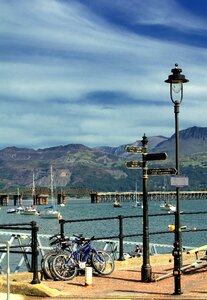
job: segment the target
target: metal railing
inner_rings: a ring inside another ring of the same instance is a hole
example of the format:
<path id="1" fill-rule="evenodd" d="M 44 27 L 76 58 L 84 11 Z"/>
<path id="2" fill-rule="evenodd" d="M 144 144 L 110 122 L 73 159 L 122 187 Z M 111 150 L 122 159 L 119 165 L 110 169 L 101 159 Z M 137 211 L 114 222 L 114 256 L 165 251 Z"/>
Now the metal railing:
<path id="1" fill-rule="evenodd" d="M 124 240 L 125 238 L 138 237 L 142 237 L 143 233 L 124 234 L 124 220 L 126 219 L 137 218 L 141 218 L 144 216 L 140 215 L 127 216 L 120 215 L 116 217 L 93 218 L 84 219 L 70 220 L 59 220 L 60 228 L 60 233 L 63 238 L 65 234 L 65 225 L 67 224 L 85 222 L 93 222 L 109 220 L 118 220 L 119 233 L 118 235 L 108 236 L 97 236 L 94 240 L 118 239 L 119 243 L 119 256 L 118 260 L 124 260 Z M 165 231 L 155 231 L 148 233 L 151 235 L 172 234 L 172 232 L 168 230 L 163 230 Z M 197 229 L 182 229 L 182 232 L 205 231 L 207 231 L 207 228 L 199 228 L 201 229 L 195 228 Z M 164 217 L 169 216 L 168 214 L 164 213 L 160 214 L 150 214 L 149 217 Z M 207 215 L 207 212 L 192 212 L 188 213 L 182 213 L 183 215 L 186 214 L 197 214 L 206 213 Z M 157 243 L 151 243 L 151 245 L 158 246 L 163 246 L 170 247 L 170 245 L 162 245 Z M 194 247 L 188 246 L 182 246 L 187 250 L 191 249 Z M 156 252 L 156 250 L 154 254 L 158 254 Z"/>
<path id="2" fill-rule="evenodd" d="M 38 254 L 44 255 L 44 251 L 49 249 L 48 244 L 50 235 L 37 234 L 39 229 L 35 221 L 30 223 L 14 224 L 0 224 L 0 229 L 4 230 L 4 232 L 0 232 L 0 234 L 6 234 L 11 236 L 10 245 L 10 254 L 21 254 L 25 262 L 26 262 L 28 271 L 33 272 L 33 278 L 32 283 L 34 284 L 39 283 L 38 274 Z M 126 240 L 127 238 L 138 237 L 142 238 L 143 234 L 141 233 L 130 233 L 124 234 L 124 221 L 128 219 L 138 218 L 142 218 L 142 214 L 138 215 L 126 216 L 121 215 L 114 217 L 93 218 L 72 220 L 59 220 L 60 229 L 59 230 L 63 238 L 65 235 L 65 228 L 66 224 L 85 222 L 99 222 L 104 221 L 117 220 L 118 234 L 114 235 L 100 236 L 95 236 L 95 241 L 104 243 L 104 248 L 110 247 L 112 253 L 117 260 L 125 260 L 124 251 L 125 245 L 136 245 L 138 242 Z M 150 243 L 151 255 L 158 254 L 157 249 L 159 247 L 167 248 L 172 250 L 173 245 L 154 243 Z M 182 229 L 182 233 L 195 232 L 207 232 L 207 228 L 194 228 L 190 229 L 186 228 Z M 154 235 L 173 234 L 168 229 L 163 231 L 151 231 L 149 235 Z M 161 214 L 149 214 L 150 218 L 156 217 L 161 218 L 169 217 L 169 214 L 163 213 Z M 183 215 L 194 215 L 207 214 L 204 210 L 203 212 L 187 212 L 181 214 Z M 6 246 L 0 243 L 0 253 L 6 254 Z M 12 242 L 15 238 L 19 239 L 19 245 L 13 246 Z M 186 246 L 182 246 L 187 250 L 193 249 L 195 247 Z M 43 245 L 41 239 L 47 239 L 47 245 Z M 27 255 L 31 255 L 31 265 L 28 261 Z M 1 267 L 2 256 L 0 259 L 0 269 Z M 29 238 L 29 242 L 25 241 Z M 141 241 L 138 245 L 142 245 Z M 16 231 L 15 235 L 13 231 Z M 24 236 L 24 231 L 25 233 L 25 239 Z"/>
<path id="3" fill-rule="evenodd" d="M 24 244 L 20 243 L 20 245 L 13 245 L 15 246 L 10 245 L 10 249 L 9 253 L 12 254 L 23 254 L 30 270 L 33 274 L 32 284 L 36 284 L 40 282 L 38 276 L 38 254 L 39 256 L 38 246 L 37 233 L 39 229 L 36 223 L 36 222 L 33 221 L 29 223 L 8 224 L 0 224 L 0 229 L 7 230 L 12 230 L 16 231 L 18 230 L 25 231 L 29 231 L 31 234 L 31 242 L 28 244 Z M 6 253 L 7 251 L 7 246 L 2 246 L 1 244 L 0 251 L 1 252 Z M 31 256 L 31 268 L 28 259 L 27 258 L 26 254 L 30 254 Z M 25 255 L 25 253 L 25 249 L 27 249 L 27 251 Z M 29 252 L 28 249 L 32 249 Z"/>

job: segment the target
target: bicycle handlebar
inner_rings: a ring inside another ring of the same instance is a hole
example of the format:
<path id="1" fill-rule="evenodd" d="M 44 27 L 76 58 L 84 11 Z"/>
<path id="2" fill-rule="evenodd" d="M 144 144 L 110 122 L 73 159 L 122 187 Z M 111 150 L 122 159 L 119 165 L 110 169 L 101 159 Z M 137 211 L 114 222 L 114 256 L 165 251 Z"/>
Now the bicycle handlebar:
<path id="1" fill-rule="evenodd" d="M 49 240 L 52 240 L 54 238 L 62 237 L 61 236 L 59 233 L 54 235 L 50 237 L 49 236 Z"/>
<path id="2" fill-rule="evenodd" d="M 95 236 L 93 236 L 89 238 L 82 237 L 82 235 L 76 236 L 78 235 L 72 235 L 76 237 L 75 242 L 78 243 L 89 242 L 95 239 Z"/>

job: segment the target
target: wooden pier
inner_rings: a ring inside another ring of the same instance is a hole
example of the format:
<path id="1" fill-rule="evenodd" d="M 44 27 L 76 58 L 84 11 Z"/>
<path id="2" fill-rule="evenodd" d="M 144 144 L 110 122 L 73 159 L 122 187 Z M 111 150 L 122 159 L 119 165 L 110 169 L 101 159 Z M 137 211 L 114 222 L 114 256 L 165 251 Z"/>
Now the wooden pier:
<path id="1" fill-rule="evenodd" d="M 113 203 L 114 201 L 125 202 L 129 202 L 142 201 L 142 192 L 97 192 L 95 193 L 91 193 L 91 203 L 100 203 L 109 202 Z M 148 197 L 149 201 L 165 201 L 172 200 L 176 199 L 176 191 L 164 191 L 162 192 L 156 191 L 152 192 L 148 192 Z M 195 200 L 202 199 L 207 200 L 207 191 L 180 191 L 180 199 Z"/>
<path id="2" fill-rule="evenodd" d="M 0 193 L 0 206 L 6 206 L 11 204 L 15 206 L 20 206 L 24 204 L 23 194 L 7 193 Z M 47 205 L 49 202 L 49 194 L 45 194 L 41 193 L 43 194 L 37 194 L 27 198 L 27 200 L 31 199 L 32 206 L 33 205 Z M 66 195 L 62 193 L 58 193 L 57 196 L 57 204 L 66 204 L 67 199 Z M 13 203 L 11 203 L 12 201 L 12 197 L 13 199 Z"/>

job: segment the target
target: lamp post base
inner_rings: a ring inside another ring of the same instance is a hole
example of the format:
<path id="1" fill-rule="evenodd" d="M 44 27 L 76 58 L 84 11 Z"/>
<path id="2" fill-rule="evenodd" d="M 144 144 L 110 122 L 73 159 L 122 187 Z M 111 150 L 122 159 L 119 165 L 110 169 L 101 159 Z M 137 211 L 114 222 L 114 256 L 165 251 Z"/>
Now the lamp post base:
<path id="1" fill-rule="evenodd" d="M 141 281 L 144 282 L 151 282 L 155 280 L 152 280 L 152 270 L 151 266 L 147 264 L 148 265 L 143 265 L 141 271 Z"/>

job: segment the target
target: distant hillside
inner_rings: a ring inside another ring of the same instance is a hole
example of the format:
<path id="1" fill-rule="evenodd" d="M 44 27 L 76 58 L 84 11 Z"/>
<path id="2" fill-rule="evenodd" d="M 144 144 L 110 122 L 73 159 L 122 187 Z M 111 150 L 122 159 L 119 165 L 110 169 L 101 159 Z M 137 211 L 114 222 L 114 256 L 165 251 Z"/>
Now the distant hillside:
<path id="1" fill-rule="evenodd" d="M 130 155 L 126 152 L 125 147 L 129 145 L 140 146 L 142 145 L 141 140 L 137 140 L 136 142 L 123 145 L 116 147 L 103 146 L 94 149 L 98 149 L 110 154 L 112 154 L 118 156 L 122 156 L 124 157 Z M 153 137 L 148 137 L 148 149 L 149 151 L 153 149 L 159 144 L 163 142 L 168 140 L 168 138 L 167 137 L 159 136 L 155 136 Z"/>
<path id="2" fill-rule="evenodd" d="M 180 131 L 179 135 L 180 145 L 180 155 L 183 156 L 201 152 L 207 152 L 207 128 L 198 127 L 194 126 L 196 127 L 192 127 L 185 130 Z M 169 156 L 174 156 L 175 150 L 175 135 L 172 136 L 172 137 L 167 140 L 163 141 L 156 146 L 153 150 L 153 152 L 167 152 Z"/>
<path id="3" fill-rule="evenodd" d="M 125 151 L 126 144 L 118 147 L 99 147 L 93 148 L 87 147 L 81 144 L 69 144 L 67 145 L 35 150 L 34 149 L 10 147 L 0 150 L 0 190 L 15 190 L 20 187 L 25 187 L 32 186 L 32 175 L 34 170 L 35 176 L 35 182 L 37 187 L 48 187 L 50 184 L 50 166 L 53 165 L 55 186 L 63 188 L 86 188 L 99 191 L 126 191 L 135 189 L 135 182 L 138 182 L 138 189 L 142 190 L 142 183 L 141 170 L 131 170 L 126 168 L 125 161 L 130 159 L 131 154 Z M 189 177 L 190 184 L 189 189 L 206 189 L 207 165 L 207 128 L 196 127 L 192 127 L 185 130 L 180 131 L 180 150 L 181 172 Z M 149 162 L 150 167 L 157 166 L 164 166 L 175 167 L 175 162 L 173 157 L 175 152 L 174 135 L 169 138 L 161 136 L 149 137 L 148 152 L 166 152 L 169 158 L 165 161 Z M 149 180 L 149 189 L 159 189 L 163 184 L 163 176 L 151 176 Z M 136 141 L 133 143 L 127 145 L 141 145 L 141 141 Z M 170 188 L 168 175 L 165 188 Z M 134 159 L 140 160 L 141 156 L 136 154 Z"/>

